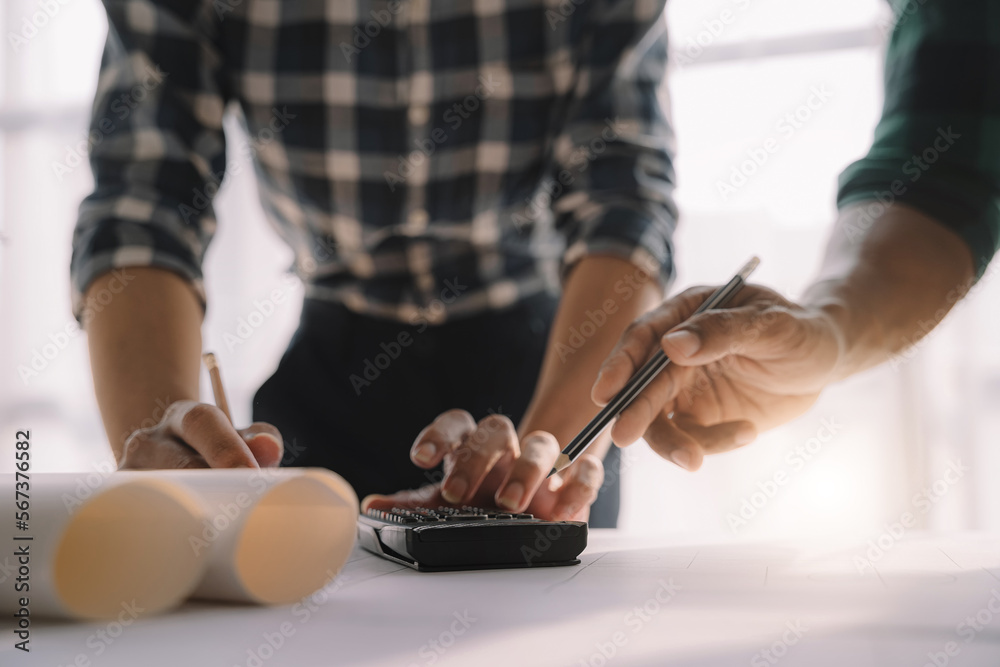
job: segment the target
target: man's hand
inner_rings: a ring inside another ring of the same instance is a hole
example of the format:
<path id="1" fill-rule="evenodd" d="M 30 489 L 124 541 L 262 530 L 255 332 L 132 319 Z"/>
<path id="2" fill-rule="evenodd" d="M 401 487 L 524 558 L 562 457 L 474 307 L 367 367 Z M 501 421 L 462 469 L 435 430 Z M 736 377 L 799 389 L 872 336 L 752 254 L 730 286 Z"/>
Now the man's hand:
<path id="1" fill-rule="evenodd" d="M 477 423 L 467 411 L 452 410 L 442 414 L 418 435 L 411 450 L 411 460 L 419 466 L 428 470 L 443 462 L 445 475 L 440 483 L 387 496 L 369 496 L 362 501 L 362 512 L 371 508 L 456 506 L 469 505 L 487 507 L 495 506 L 513 512 L 529 512 L 541 518 L 552 520 L 586 520 L 603 481 L 603 464 L 595 456 L 583 455 L 569 468 L 547 479 L 561 448 L 553 435 L 535 430 L 519 440 L 512 421 L 501 415 L 490 415 Z"/>
<path id="2" fill-rule="evenodd" d="M 747 284 L 726 308 L 690 317 L 715 288 L 697 286 L 677 295 L 635 322 L 625 333 L 602 367 L 592 392 L 594 401 L 605 406 L 660 345 L 672 362 L 615 421 L 610 434 L 616 444 L 625 447 L 643 436 L 655 452 L 688 470 L 698 470 L 705 454 L 724 452 L 752 442 L 758 433 L 800 415 L 815 402 L 821 389 L 833 379 L 842 345 L 835 323 L 823 310 L 799 307 L 768 288 Z"/>
<path id="3" fill-rule="evenodd" d="M 214 406 L 190 401 L 177 401 L 169 406 L 160 422 L 155 426 L 134 431 L 125 443 L 119 469 L 145 469 L 271 467 L 277 466 L 282 459 L 283 447 L 281 435 L 274 426 L 259 421 L 243 429 L 235 429 L 220 409 Z"/>

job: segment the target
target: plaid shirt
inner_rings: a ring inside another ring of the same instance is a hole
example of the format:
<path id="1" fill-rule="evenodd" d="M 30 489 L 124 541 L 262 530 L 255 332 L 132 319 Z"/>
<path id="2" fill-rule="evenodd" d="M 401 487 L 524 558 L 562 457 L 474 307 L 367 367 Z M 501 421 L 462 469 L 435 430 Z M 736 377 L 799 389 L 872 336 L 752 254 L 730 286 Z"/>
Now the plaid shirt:
<path id="1" fill-rule="evenodd" d="M 432 322 L 502 307 L 559 284 L 559 273 L 589 253 L 615 254 L 670 279 L 675 212 L 670 128 L 658 98 L 667 62 L 662 0 L 141 0 L 105 0 L 110 26 L 93 113 L 91 159 L 97 187 L 81 206 L 72 261 L 74 308 L 81 314 L 83 293 L 96 276 L 118 267 L 157 266 L 187 278 L 203 298 L 201 263 L 216 224 L 211 202 L 227 166 L 222 120 L 225 107 L 234 101 L 242 112 L 265 212 L 295 253 L 295 268 L 311 297 L 338 301 L 359 312 L 406 321 L 424 317 Z"/>
<path id="2" fill-rule="evenodd" d="M 847 168 L 840 178 L 839 206 L 867 201 L 858 225 L 870 224 L 886 204 L 898 201 L 919 209 L 959 234 L 973 251 L 977 273 L 981 276 L 1000 245 L 1000 4 L 992 0 L 896 0 L 886 63 L 884 109 L 868 156 Z"/>

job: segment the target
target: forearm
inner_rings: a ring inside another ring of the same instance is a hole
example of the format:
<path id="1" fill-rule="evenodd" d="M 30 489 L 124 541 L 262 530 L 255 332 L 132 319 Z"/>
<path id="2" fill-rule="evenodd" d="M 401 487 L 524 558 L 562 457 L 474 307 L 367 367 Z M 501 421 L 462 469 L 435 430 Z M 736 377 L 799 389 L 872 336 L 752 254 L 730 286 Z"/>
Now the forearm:
<path id="1" fill-rule="evenodd" d="M 107 434 L 116 458 L 120 461 L 125 440 L 134 429 L 159 421 L 166 406 L 178 400 L 198 400 L 200 366 L 202 308 L 190 285 L 169 271 L 150 268 L 127 268 L 125 272 L 134 277 L 116 293 L 108 288 L 113 275 L 108 274 L 95 281 L 86 292 L 88 300 L 105 289 L 114 297 L 85 323 L 88 339 L 95 390 Z"/>
<path id="2" fill-rule="evenodd" d="M 530 406 L 518 429 L 521 437 L 534 430 L 542 430 L 553 434 L 563 448 L 598 411 L 591 398 L 591 390 L 600 367 L 629 324 L 662 300 L 662 289 L 657 277 L 625 260 L 609 256 L 591 256 L 582 259 L 569 275 L 559 307 L 551 329 L 544 361 Z M 601 457 L 611 442 L 605 435 L 590 451 Z"/>
<path id="3" fill-rule="evenodd" d="M 865 216 L 863 204 L 842 211 L 827 247 L 820 275 L 803 297 L 803 305 L 821 308 L 834 323 L 841 339 L 841 352 L 834 379 L 840 379 L 880 363 L 913 344 L 937 325 L 973 284 L 974 276 L 973 256 L 967 245 L 955 233 L 916 210 L 902 205 L 890 205 L 882 215 L 873 220 Z"/>

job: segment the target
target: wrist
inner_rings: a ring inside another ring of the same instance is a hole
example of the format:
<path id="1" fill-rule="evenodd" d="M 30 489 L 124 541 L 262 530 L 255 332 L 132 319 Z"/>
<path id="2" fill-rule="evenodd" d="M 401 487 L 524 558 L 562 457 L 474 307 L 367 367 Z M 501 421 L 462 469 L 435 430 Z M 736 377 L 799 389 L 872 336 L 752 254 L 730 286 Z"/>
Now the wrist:
<path id="1" fill-rule="evenodd" d="M 517 426 L 518 437 L 523 438 L 528 434 L 534 431 L 544 431 L 553 435 L 563 448 L 575 434 L 575 421 L 569 413 L 556 407 L 549 407 L 537 401 L 532 401 L 525 413 L 521 421 Z M 550 406 L 552 401 L 547 402 Z"/>
<path id="2" fill-rule="evenodd" d="M 830 381 L 841 380 L 869 366 L 865 358 L 865 350 L 871 346 L 865 342 L 881 336 L 881 329 L 878 320 L 866 316 L 861 305 L 844 294 L 844 286 L 838 281 L 832 280 L 817 284 L 808 290 L 803 300 L 803 307 L 812 314 L 816 323 L 836 344 L 836 361 L 832 370 Z"/>

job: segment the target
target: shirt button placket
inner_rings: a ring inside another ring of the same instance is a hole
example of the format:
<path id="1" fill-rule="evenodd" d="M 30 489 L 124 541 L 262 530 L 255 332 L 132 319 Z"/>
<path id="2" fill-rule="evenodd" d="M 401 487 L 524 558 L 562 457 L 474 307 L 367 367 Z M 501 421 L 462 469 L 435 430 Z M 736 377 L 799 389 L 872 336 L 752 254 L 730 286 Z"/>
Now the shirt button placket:
<path id="1" fill-rule="evenodd" d="M 427 202 L 426 188 L 430 173 L 431 151 L 423 147 L 428 145 L 430 133 L 431 105 L 433 98 L 433 77 L 431 72 L 430 29 L 432 6 L 430 0 L 409 0 L 410 19 L 408 27 L 410 53 L 409 96 L 406 113 L 408 144 L 405 155 L 411 166 L 411 172 L 407 189 L 405 224 L 408 235 L 425 236 L 430 219 L 430 213 L 426 210 Z M 426 258 L 413 265 L 415 286 L 426 304 L 430 302 L 434 287 L 434 279 L 430 264 L 426 260 L 429 251 L 424 240 L 418 240 L 419 247 L 411 248 L 413 256 Z M 435 316 L 439 317 L 444 314 L 436 312 L 427 319 L 432 322 Z"/>

